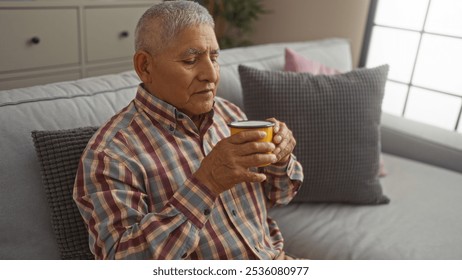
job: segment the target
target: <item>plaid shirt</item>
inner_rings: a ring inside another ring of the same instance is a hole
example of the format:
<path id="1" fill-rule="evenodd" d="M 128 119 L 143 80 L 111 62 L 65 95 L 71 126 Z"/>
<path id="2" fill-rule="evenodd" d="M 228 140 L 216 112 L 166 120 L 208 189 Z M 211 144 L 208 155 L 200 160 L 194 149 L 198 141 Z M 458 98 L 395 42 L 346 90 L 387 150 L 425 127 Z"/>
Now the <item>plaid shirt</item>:
<path id="1" fill-rule="evenodd" d="M 268 179 L 263 183 L 241 183 L 216 197 L 192 175 L 200 166 L 202 160 L 222 138 L 229 137 L 228 122 L 245 119 L 245 115 L 235 105 L 216 96 L 213 110 L 206 115 L 199 130 L 191 119 L 172 106 L 158 99 L 139 86 L 136 98 L 103 126 L 91 139 L 80 161 L 74 188 L 74 198 L 88 228 L 90 248 L 97 259 L 273 259 L 283 251 L 283 239 L 276 223 L 267 216 L 267 207 L 277 204 L 287 204 L 297 192 L 303 178 L 301 165 L 292 157 L 287 166 L 269 166 L 262 168 Z"/>

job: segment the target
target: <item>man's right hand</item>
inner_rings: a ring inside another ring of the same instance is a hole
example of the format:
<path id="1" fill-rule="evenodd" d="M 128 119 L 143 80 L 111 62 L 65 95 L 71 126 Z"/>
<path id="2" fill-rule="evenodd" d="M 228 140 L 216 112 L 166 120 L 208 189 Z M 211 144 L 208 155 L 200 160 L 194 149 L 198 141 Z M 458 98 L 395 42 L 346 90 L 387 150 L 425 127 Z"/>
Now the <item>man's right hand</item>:
<path id="1" fill-rule="evenodd" d="M 265 133 L 260 131 L 252 130 L 254 131 L 244 131 L 221 140 L 203 160 L 200 167 L 195 173 L 195 177 L 208 187 L 211 191 L 217 195 L 231 188 L 236 184 L 244 182 L 262 182 L 267 179 L 264 174 L 252 172 L 247 168 L 273 163 L 277 161 L 277 157 L 272 152 L 275 148 L 274 143 L 260 142 L 256 142 L 265 137 Z"/>

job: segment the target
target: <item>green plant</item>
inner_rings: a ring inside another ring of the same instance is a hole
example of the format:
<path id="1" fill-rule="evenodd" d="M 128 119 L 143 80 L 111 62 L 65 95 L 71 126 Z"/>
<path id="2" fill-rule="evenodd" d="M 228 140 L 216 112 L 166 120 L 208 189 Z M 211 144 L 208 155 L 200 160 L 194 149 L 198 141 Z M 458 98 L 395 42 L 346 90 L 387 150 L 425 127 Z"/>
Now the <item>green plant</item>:
<path id="1" fill-rule="evenodd" d="M 215 30 L 219 44 L 222 49 L 249 45 L 253 43 L 247 38 L 253 30 L 253 25 L 263 13 L 264 14 L 269 12 L 263 8 L 262 0 L 203 0 L 199 2 L 209 10 L 215 21 L 216 26 Z"/>

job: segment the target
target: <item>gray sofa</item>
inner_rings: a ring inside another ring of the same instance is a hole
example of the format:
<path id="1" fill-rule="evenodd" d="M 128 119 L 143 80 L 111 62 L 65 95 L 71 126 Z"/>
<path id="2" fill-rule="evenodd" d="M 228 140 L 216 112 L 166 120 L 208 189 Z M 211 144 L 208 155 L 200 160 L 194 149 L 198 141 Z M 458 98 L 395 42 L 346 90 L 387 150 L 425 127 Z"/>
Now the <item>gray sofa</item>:
<path id="1" fill-rule="evenodd" d="M 391 200 L 390 204 L 368 206 L 326 203 L 293 203 L 281 208 L 271 210 L 270 215 L 277 220 L 285 237 L 286 251 L 296 256 L 314 259 L 462 259 L 462 135 L 382 113 L 382 151 L 388 175 L 381 179 L 384 192 Z M 124 73 L 12 90 L 0 91 L 0 143 L 1 147 L 0 170 L 0 259 L 59 259 L 60 255 L 50 216 L 50 211 L 31 134 L 35 130 L 56 130 L 99 125 L 127 104 L 134 96 L 136 87 L 139 82 L 134 72 L 130 71 Z M 288 46 L 300 53 L 327 65 L 346 72 L 352 68 L 349 43 L 343 39 L 329 39 L 320 41 L 264 45 L 222 51 L 220 58 L 221 68 L 221 83 L 218 95 L 228 99 L 243 108 L 242 91 L 236 66 L 243 64 L 263 69 L 282 69 L 284 61 L 284 48 Z"/>

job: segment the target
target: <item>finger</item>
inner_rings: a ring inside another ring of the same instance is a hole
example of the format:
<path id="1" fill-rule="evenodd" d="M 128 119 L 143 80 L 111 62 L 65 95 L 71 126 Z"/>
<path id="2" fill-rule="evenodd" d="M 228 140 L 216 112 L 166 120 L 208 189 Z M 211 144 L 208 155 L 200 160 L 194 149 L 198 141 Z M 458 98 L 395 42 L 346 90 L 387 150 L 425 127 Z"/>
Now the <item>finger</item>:
<path id="1" fill-rule="evenodd" d="M 287 127 L 285 124 L 281 124 L 279 133 L 273 137 L 273 142 L 278 146 L 282 144 L 285 140 L 286 142 L 290 140 L 289 137 L 291 136 L 291 132 Z"/>
<path id="2" fill-rule="evenodd" d="M 274 117 L 272 118 L 266 119 L 266 121 L 272 122 L 276 125 L 273 126 L 273 134 L 277 134 L 278 133 L 280 129 L 280 125 L 278 119 L 277 121 Z"/>
<path id="3" fill-rule="evenodd" d="M 274 136 L 273 139 L 273 143 L 277 145 L 281 143 L 283 139 L 283 137 L 279 134 L 278 134 Z"/>
<path id="4" fill-rule="evenodd" d="M 263 153 L 269 153 L 273 152 L 276 147 L 274 143 L 268 142 L 246 142 L 248 143 L 240 144 L 234 144 L 235 153 L 240 156 L 250 155 L 254 154 Z"/>
<path id="5" fill-rule="evenodd" d="M 237 161 L 238 165 L 245 167 L 245 168 L 254 167 L 266 165 L 274 163 L 278 161 L 278 159 L 276 155 L 272 153 L 262 153 L 258 154 L 254 154 L 240 157 Z"/>
<path id="6" fill-rule="evenodd" d="M 233 144 L 241 144 L 249 142 L 254 142 L 259 140 L 265 137 L 267 132 L 255 130 L 245 130 L 247 131 L 242 131 L 233 135 L 229 137 L 229 142 Z"/>
<path id="7" fill-rule="evenodd" d="M 278 160 L 284 157 L 293 152 L 293 150 L 295 147 L 295 140 L 291 134 L 288 134 L 290 135 L 286 138 L 284 140 L 281 144 L 277 146 L 273 153 L 277 156 Z"/>
<path id="8" fill-rule="evenodd" d="M 286 147 L 281 153 L 281 156 L 277 159 L 281 160 L 281 159 L 286 157 L 293 153 L 295 146 L 295 140 L 293 139 Z"/>
<path id="9" fill-rule="evenodd" d="M 276 145 L 280 144 L 283 140 L 288 135 L 290 131 L 284 122 L 279 122 L 278 120 L 277 125 L 277 132 L 275 132 L 273 137 L 273 141 Z"/>
<path id="10" fill-rule="evenodd" d="M 242 173 L 241 181 L 246 182 L 262 182 L 266 180 L 266 175 L 262 173 L 250 172 L 252 171 L 247 170 L 246 171 Z"/>

